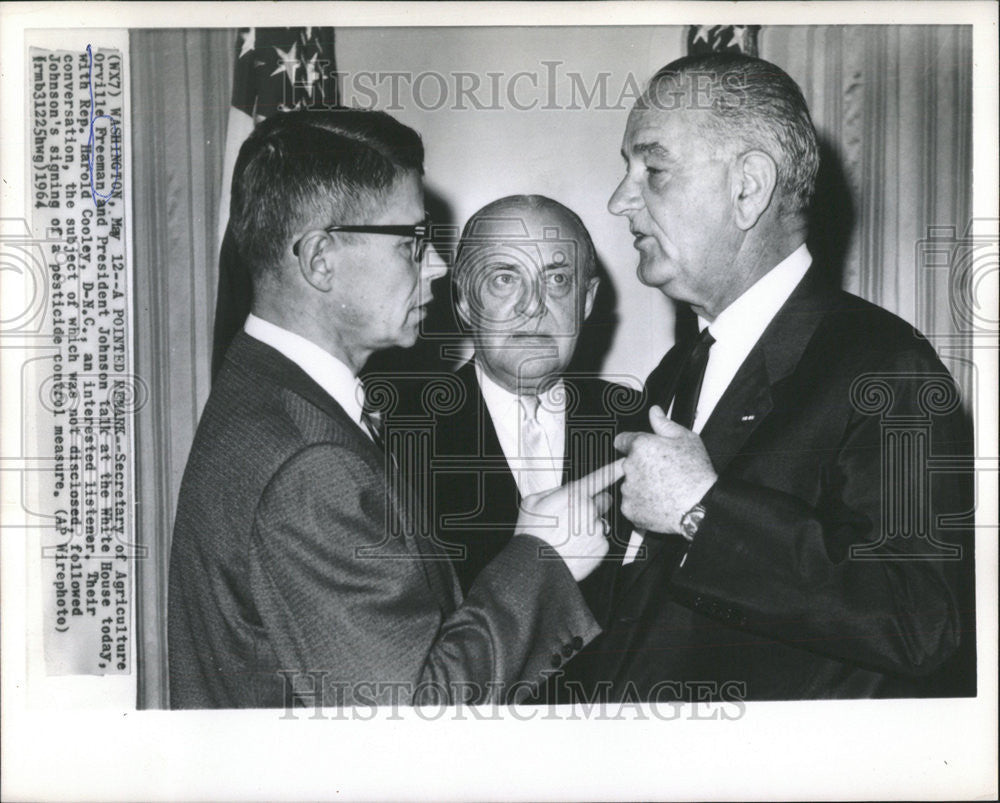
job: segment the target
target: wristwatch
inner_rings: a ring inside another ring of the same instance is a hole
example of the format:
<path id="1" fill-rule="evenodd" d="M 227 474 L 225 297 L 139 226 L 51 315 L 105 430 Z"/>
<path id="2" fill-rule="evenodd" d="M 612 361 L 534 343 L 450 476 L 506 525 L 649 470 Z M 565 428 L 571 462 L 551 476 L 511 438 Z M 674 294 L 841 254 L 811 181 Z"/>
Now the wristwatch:
<path id="1" fill-rule="evenodd" d="M 696 504 L 681 517 L 681 524 L 682 534 L 687 541 L 691 542 L 698 531 L 706 513 L 705 507 L 701 504 Z"/>

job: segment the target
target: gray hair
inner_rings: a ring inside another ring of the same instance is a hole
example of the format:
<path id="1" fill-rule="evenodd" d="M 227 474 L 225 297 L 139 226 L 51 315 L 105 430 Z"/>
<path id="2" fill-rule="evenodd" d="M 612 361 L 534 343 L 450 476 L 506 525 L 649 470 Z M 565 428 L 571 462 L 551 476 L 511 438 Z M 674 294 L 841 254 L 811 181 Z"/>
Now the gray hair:
<path id="1" fill-rule="evenodd" d="M 717 147 L 731 149 L 735 146 L 747 149 L 758 149 L 770 154 L 777 166 L 777 186 L 780 214 L 800 215 L 807 210 L 813 195 L 819 163 L 819 149 L 815 130 L 804 98 L 798 85 L 780 68 L 764 60 L 737 53 L 712 53 L 685 57 L 667 64 L 654 75 L 637 107 L 658 106 L 669 104 L 668 108 L 704 108 L 707 112 L 701 124 L 706 135 Z M 685 97 L 683 107 L 678 104 L 678 93 Z M 679 93 L 686 80 L 692 85 Z M 704 107 L 698 104 L 699 98 L 704 98 Z"/>

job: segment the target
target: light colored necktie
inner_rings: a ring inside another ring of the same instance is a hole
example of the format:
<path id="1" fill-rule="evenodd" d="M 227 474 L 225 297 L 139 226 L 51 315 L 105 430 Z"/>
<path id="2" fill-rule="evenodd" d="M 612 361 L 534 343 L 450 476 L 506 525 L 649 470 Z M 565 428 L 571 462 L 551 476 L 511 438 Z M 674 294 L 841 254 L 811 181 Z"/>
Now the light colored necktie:
<path id="1" fill-rule="evenodd" d="M 539 400 L 537 396 L 531 395 L 518 396 L 522 409 L 520 455 L 523 461 L 520 473 L 522 495 L 529 495 L 553 488 L 550 477 L 551 448 L 544 428 L 538 420 Z"/>

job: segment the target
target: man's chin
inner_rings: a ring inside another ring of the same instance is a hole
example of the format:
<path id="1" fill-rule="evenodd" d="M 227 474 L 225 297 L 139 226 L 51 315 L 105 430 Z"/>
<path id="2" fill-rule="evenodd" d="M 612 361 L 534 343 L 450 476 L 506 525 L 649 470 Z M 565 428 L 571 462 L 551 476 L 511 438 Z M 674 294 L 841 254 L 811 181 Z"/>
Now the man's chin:
<path id="1" fill-rule="evenodd" d="M 395 346 L 401 348 L 409 348 L 415 345 L 419 338 L 419 324 L 407 327 L 401 332 L 396 341 Z"/>
<path id="2" fill-rule="evenodd" d="M 534 386 L 547 384 L 559 376 L 565 368 L 558 358 L 533 360 L 520 366 L 517 375 L 522 382 Z"/>
<path id="3" fill-rule="evenodd" d="M 645 258 L 641 258 L 637 270 L 637 276 L 640 282 L 645 286 L 661 288 L 670 281 L 670 277 L 669 268 L 660 262 Z"/>

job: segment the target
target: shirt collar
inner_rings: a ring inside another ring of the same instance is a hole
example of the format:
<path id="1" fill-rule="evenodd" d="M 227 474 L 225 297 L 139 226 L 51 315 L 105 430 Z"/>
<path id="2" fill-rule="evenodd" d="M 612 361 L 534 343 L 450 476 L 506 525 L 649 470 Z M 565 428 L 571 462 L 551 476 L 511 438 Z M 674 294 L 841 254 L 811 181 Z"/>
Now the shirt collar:
<path id="1" fill-rule="evenodd" d="M 489 409 L 498 413 L 504 413 L 513 417 L 514 412 L 521 409 L 518 395 L 501 386 L 483 369 L 478 360 L 474 360 L 475 370 L 481 391 Z M 565 411 L 566 397 L 562 379 L 558 379 L 547 388 L 543 393 L 539 394 L 539 402 L 538 415 L 549 414 L 559 416 Z M 502 420 L 517 420 L 517 418 L 506 418 Z"/>
<path id="2" fill-rule="evenodd" d="M 754 344 L 802 279 L 812 263 L 812 258 L 804 242 L 795 250 L 759 279 L 710 323 L 698 315 L 699 329 L 703 331 L 706 325 L 717 342 L 734 337 Z"/>
<path id="3" fill-rule="evenodd" d="M 251 313 L 246 320 L 244 331 L 249 335 L 275 349 L 297 365 L 339 404 L 353 421 L 361 424 L 362 408 L 364 393 L 362 384 L 349 367 L 337 358 L 313 342 L 299 335 L 265 320 Z"/>

